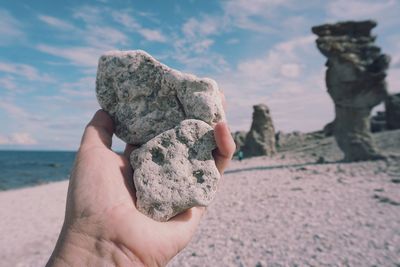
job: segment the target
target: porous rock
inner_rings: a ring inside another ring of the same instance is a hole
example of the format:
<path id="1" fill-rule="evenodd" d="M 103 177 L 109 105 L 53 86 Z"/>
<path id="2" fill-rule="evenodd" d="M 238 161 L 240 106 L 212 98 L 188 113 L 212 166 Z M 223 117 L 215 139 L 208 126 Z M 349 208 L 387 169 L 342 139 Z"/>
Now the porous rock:
<path id="1" fill-rule="evenodd" d="M 165 221 L 187 209 L 196 206 L 207 206 L 213 198 L 217 189 L 217 185 L 220 175 L 216 166 L 212 155 L 212 151 L 216 146 L 212 127 L 203 121 L 190 119 L 182 121 L 173 129 L 167 130 L 149 141 L 131 154 L 130 160 L 134 170 L 134 182 L 136 190 L 137 202 L 137 207 L 141 212 L 158 221 Z"/>
<path id="2" fill-rule="evenodd" d="M 369 20 L 364 21 L 350 21 L 333 24 L 326 24 L 313 27 L 312 32 L 319 36 L 316 41 L 318 49 L 327 59 L 326 84 L 330 95 L 335 105 L 335 118 L 333 126 L 333 134 L 340 148 L 345 154 L 344 161 L 354 161 L 380 159 L 384 157 L 378 150 L 370 133 L 370 125 L 369 116 L 372 108 L 382 102 L 387 97 L 387 91 L 385 79 L 390 59 L 387 55 L 381 53 L 381 49 L 374 44 L 375 37 L 371 35 L 371 30 L 376 26 L 376 22 Z"/>
<path id="3" fill-rule="evenodd" d="M 251 127 L 249 132 L 247 133 L 244 146 L 243 147 L 243 152 L 245 157 L 257 156 L 268 155 L 272 155 L 276 153 L 275 132 L 273 123 L 272 118 L 270 114 L 269 109 L 265 104 L 253 105 L 253 119 Z"/>
<path id="4" fill-rule="evenodd" d="M 134 51 L 110 51 L 101 56 L 99 60 L 96 84 L 97 97 L 101 107 L 109 113 L 115 122 L 115 131 L 117 136 L 127 143 L 139 145 L 143 144 L 157 135 L 178 125 L 184 119 L 198 119 L 213 125 L 225 118 L 218 87 L 215 81 L 207 78 L 200 78 L 174 70 L 160 63 L 144 51 L 136 50 Z"/>

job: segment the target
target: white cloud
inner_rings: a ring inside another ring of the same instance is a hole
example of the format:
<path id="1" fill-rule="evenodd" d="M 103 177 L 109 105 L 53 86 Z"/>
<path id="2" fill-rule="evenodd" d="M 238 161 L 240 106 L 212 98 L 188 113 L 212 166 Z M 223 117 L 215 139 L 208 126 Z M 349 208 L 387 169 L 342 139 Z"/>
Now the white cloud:
<path id="1" fill-rule="evenodd" d="M 225 42 L 228 44 L 232 44 L 230 45 L 235 44 L 241 43 L 240 42 L 240 40 L 236 38 L 230 38 L 232 39 L 229 39 Z"/>
<path id="2" fill-rule="evenodd" d="M 399 2 L 396 0 L 383 0 L 379 1 L 369 0 L 336 0 L 334 1 L 329 1 L 327 5 L 327 10 L 329 15 L 336 19 L 377 19 L 384 20 L 388 19 L 388 16 L 391 17 L 395 16 L 397 20 L 400 6 Z"/>
<path id="3" fill-rule="evenodd" d="M 29 133 L 23 132 L 20 132 L 16 133 L 11 134 L 13 135 L 7 136 L 1 136 L 0 134 L 0 145 L 32 145 L 37 144 L 37 143 L 36 139 L 32 137 Z"/>
<path id="4" fill-rule="evenodd" d="M 139 34 L 143 36 L 146 40 L 156 42 L 166 42 L 167 40 L 167 39 L 160 31 L 152 29 L 141 28 L 137 30 Z"/>
<path id="5" fill-rule="evenodd" d="M 133 15 L 127 12 L 114 11 L 113 13 L 112 11 L 112 16 L 114 20 L 124 26 L 127 30 L 139 33 L 142 36 L 148 41 L 157 42 L 165 42 L 167 41 L 167 37 L 159 30 L 146 28 L 140 25 L 133 17 Z"/>
<path id="6" fill-rule="evenodd" d="M 301 65 L 299 64 L 293 63 L 289 63 L 287 64 L 283 64 L 280 68 L 280 73 L 283 77 L 292 78 L 296 78 L 300 76 L 301 72 Z"/>
<path id="7" fill-rule="evenodd" d="M 121 45 L 127 44 L 129 39 L 125 34 L 118 30 L 114 28 L 106 26 L 95 26 L 89 25 L 86 30 L 82 34 L 84 39 L 85 38 L 87 43 L 94 47 L 99 47 L 110 46 L 118 44 L 123 44 Z"/>
<path id="8" fill-rule="evenodd" d="M 182 31 L 185 36 L 191 38 L 203 36 L 207 36 L 215 34 L 219 32 L 220 32 L 221 28 L 224 26 L 223 21 L 221 18 L 209 16 L 203 16 L 200 20 L 196 18 L 191 18 L 184 23 L 182 27 Z"/>
<path id="9" fill-rule="evenodd" d="M 71 96 L 88 97 L 92 99 L 96 99 L 95 92 L 95 77 L 93 76 L 87 76 L 89 77 L 84 77 L 74 82 L 71 82 L 63 83 L 60 87 L 61 92 L 65 95 Z"/>
<path id="10" fill-rule="evenodd" d="M 57 57 L 65 58 L 71 62 L 75 65 L 83 67 L 96 67 L 97 65 L 99 56 L 104 52 L 104 48 L 84 47 L 60 47 L 52 46 L 41 44 L 36 47 L 39 51 L 50 54 Z"/>
<path id="11" fill-rule="evenodd" d="M 17 118 L 25 118 L 29 116 L 28 112 L 25 111 L 25 110 L 18 106 L 14 104 L 10 101 L 5 100 L 1 100 L 0 103 L 0 108 L 4 110 L 6 112 L 12 117 Z"/>
<path id="12" fill-rule="evenodd" d="M 2 87 L 8 90 L 12 91 L 16 89 L 17 87 L 16 83 L 14 78 L 10 76 L 8 76 L 0 78 L 0 87 Z"/>
<path id="13" fill-rule="evenodd" d="M 31 66 L 26 64 L 22 64 L 5 62 L 0 62 L 0 72 L 12 74 L 20 76 L 32 81 L 51 82 L 55 81 L 54 80 L 50 75 L 46 74 L 42 74 L 35 68 Z"/>
<path id="14" fill-rule="evenodd" d="M 320 129 L 333 118 L 333 105 L 324 85 L 324 67 L 321 57 L 314 47 L 314 36 L 303 36 L 294 38 L 277 44 L 264 55 L 253 59 L 249 59 L 239 62 L 235 70 L 223 73 L 216 79 L 224 91 L 228 105 L 228 118 L 233 130 L 248 130 L 251 122 L 252 105 L 260 103 L 265 103 L 270 107 L 274 122 L 277 130 L 290 131 L 296 130 L 307 131 Z M 310 62 L 321 61 L 321 66 L 314 66 Z"/>
<path id="15" fill-rule="evenodd" d="M 3 9 L 0 8 L 0 45 L 8 45 L 13 43 L 14 42 L 22 40 L 25 36 L 24 32 L 22 31 L 22 27 L 20 22 L 10 14 L 7 10 Z"/>
<path id="16" fill-rule="evenodd" d="M 253 31 L 266 33 L 275 32 L 274 28 L 270 26 L 272 24 L 271 21 L 278 12 L 276 12 L 276 9 L 282 7 L 289 7 L 292 1 L 290 0 L 231 0 L 223 2 L 224 17 L 229 19 L 231 24 L 235 25 L 236 27 Z"/>
<path id="17" fill-rule="evenodd" d="M 55 17 L 44 15 L 39 15 L 38 17 L 41 21 L 46 23 L 48 25 L 59 29 L 66 30 L 73 30 L 76 28 L 71 24 Z"/>

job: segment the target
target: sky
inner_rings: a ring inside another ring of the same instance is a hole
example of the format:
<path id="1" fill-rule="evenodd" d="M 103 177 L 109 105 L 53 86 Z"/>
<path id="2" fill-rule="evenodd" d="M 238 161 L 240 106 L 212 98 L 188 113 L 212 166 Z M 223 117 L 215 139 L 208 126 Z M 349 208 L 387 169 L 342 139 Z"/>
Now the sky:
<path id="1" fill-rule="evenodd" d="M 311 26 L 347 20 L 375 19 L 379 24 L 372 32 L 378 36 L 377 43 L 392 59 L 388 77 L 388 89 L 390 93 L 400 92 L 400 0 L 371 0 L 312 0 L 304 1 L 288 0 L 236 0 L 214 1 L 199 0 L 185 1 L 172 0 L 136 1 L 132 0 L 64 1 L 1 0 L 0 7 L 0 149 L 77 150 L 85 126 L 99 107 L 95 94 L 95 80 L 98 57 L 108 50 L 145 50 L 163 63 L 175 69 L 216 80 L 227 101 L 227 117 L 231 130 L 249 130 L 251 124 L 252 106 L 261 103 L 267 104 L 271 111 L 276 130 L 287 132 L 296 131 L 308 132 L 320 129 L 334 118 L 334 107 L 324 85 L 325 59 L 315 47 L 316 36 L 311 33 Z M 124 145 L 115 138 L 115 149 L 121 149 Z"/>

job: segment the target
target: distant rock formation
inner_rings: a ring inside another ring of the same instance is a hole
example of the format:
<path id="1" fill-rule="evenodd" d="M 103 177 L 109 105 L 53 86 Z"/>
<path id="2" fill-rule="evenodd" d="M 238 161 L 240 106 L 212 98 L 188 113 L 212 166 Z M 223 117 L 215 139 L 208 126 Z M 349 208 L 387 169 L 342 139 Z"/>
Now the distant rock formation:
<path id="1" fill-rule="evenodd" d="M 325 125 L 322 131 L 324 132 L 325 136 L 329 137 L 333 135 L 334 121 L 332 121 Z"/>
<path id="2" fill-rule="evenodd" d="M 326 137 L 324 132 L 322 131 L 318 131 L 314 132 L 304 133 L 297 131 L 292 132 L 288 133 L 283 133 L 282 131 L 278 131 L 275 136 L 276 138 L 276 147 L 278 152 L 289 151 L 290 151 L 297 148 L 302 147 L 307 143 L 308 143 L 312 140 L 315 140 L 314 141 L 323 139 Z"/>
<path id="3" fill-rule="evenodd" d="M 245 157 L 257 156 L 268 155 L 272 155 L 276 153 L 275 140 L 275 132 L 273 123 L 272 118 L 270 114 L 269 109 L 265 104 L 261 104 L 253 106 L 253 119 L 250 131 L 246 134 L 245 144 L 243 148 L 243 152 Z"/>
<path id="4" fill-rule="evenodd" d="M 400 93 L 388 96 L 385 102 L 386 115 L 387 129 L 400 129 Z"/>
<path id="5" fill-rule="evenodd" d="M 387 55 L 381 54 L 380 48 L 374 45 L 375 37 L 370 34 L 371 30 L 376 26 L 376 22 L 368 20 L 358 22 L 352 21 L 314 26 L 311 31 L 319 37 L 316 41 L 318 49 L 327 59 L 326 83 L 329 93 L 335 104 L 335 120 L 333 132 L 338 145 L 345 155 L 345 161 L 353 161 L 379 159 L 383 157 L 374 144 L 370 131 L 369 115 L 372 108 L 382 102 L 387 96 L 385 78 L 390 59 Z"/>
<path id="6" fill-rule="evenodd" d="M 387 130 L 386 115 L 384 111 L 379 111 L 373 116 L 371 116 L 370 121 L 370 129 L 372 133 L 381 132 Z"/>
<path id="7" fill-rule="evenodd" d="M 232 136 L 234 141 L 236 145 L 236 148 L 235 153 L 236 153 L 241 150 L 242 150 L 245 143 L 245 141 L 247 133 L 246 131 L 237 131 L 233 133 L 232 132 Z"/>

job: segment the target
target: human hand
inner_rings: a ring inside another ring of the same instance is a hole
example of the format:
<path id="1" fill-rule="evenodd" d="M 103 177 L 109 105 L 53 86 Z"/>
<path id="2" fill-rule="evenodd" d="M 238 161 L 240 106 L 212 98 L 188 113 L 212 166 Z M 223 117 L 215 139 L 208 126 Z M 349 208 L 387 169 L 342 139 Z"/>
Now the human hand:
<path id="1" fill-rule="evenodd" d="M 136 198 L 132 178 L 133 171 L 129 162 L 129 155 L 134 147 L 128 145 L 123 155 L 119 155 L 110 149 L 113 135 L 113 122 L 107 113 L 100 109 L 95 115 L 85 130 L 71 176 L 68 190 L 66 211 L 64 224 L 55 249 L 46 266 L 163 266 L 188 244 L 195 231 L 205 209 L 201 207 L 195 207 L 188 210 L 163 223 L 152 220 L 138 211 L 135 206 Z M 235 145 L 226 123 L 218 123 L 215 128 L 215 137 L 218 148 L 213 153 L 216 165 L 221 174 L 227 166 L 234 152 Z"/>

